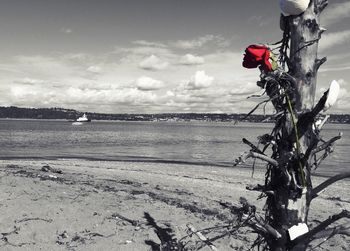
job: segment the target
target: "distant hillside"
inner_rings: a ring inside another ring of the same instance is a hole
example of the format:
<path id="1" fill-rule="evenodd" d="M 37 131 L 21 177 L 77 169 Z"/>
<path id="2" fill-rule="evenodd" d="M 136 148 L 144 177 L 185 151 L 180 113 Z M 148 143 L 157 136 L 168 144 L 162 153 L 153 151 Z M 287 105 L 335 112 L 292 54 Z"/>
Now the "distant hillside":
<path id="1" fill-rule="evenodd" d="M 225 122 L 236 121 L 261 122 L 272 122 L 267 115 L 259 115 L 253 114 L 246 118 L 246 114 L 226 114 L 204 113 L 174 113 L 152 114 L 113 114 L 93 113 L 85 112 L 91 120 L 111 120 L 134 121 L 216 121 Z M 57 108 L 21 108 L 12 106 L 10 107 L 0 107 L 0 118 L 47 119 L 59 119 L 74 120 L 83 114 L 82 112 L 71 109 Z M 350 123 L 350 115 L 332 115 L 328 121 L 329 123 Z"/>
<path id="2" fill-rule="evenodd" d="M 0 118 L 15 118 L 38 119 L 75 119 L 75 118 L 79 112 L 74 110 L 69 109 L 57 108 L 38 108 L 40 109 L 32 108 L 21 108 L 13 106 L 9 107 L 0 107 Z"/>

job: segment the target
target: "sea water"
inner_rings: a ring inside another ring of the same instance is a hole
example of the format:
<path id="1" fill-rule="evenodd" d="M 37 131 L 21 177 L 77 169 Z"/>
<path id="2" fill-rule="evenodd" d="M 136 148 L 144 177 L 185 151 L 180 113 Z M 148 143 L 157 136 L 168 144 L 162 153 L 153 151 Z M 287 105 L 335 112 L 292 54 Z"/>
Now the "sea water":
<path id="1" fill-rule="evenodd" d="M 257 136 L 271 132 L 273 124 L 241 123 L 203 122 L 141 122 L 109 121 L 95 121 L 78 126 L 66 121 L 50 120 L 19 120 L 1 119 L 0 124 L 0 159 L 17 158 L 63 159 L 68 158 L 99 160 L 130 161 L 160 162 L 222 166 L 231 167 L 234 160 L 250 148 L 242 143 L 243 136 L 255 144 L 257 140 Z M 337 135 L 342 132 L 344 137 L 336 143 L 335 150 L 323 163 L 317 172 L 321 174 L 327 175 L 350 170 L 350 125 L 332 125 L 325 126 L 322 134 L 325 140 Z M 264 168 L 264 162 L 256 161 L 257 168 Z M 252 160 L 243 165 L 249 168 L 252 164 Z"/>

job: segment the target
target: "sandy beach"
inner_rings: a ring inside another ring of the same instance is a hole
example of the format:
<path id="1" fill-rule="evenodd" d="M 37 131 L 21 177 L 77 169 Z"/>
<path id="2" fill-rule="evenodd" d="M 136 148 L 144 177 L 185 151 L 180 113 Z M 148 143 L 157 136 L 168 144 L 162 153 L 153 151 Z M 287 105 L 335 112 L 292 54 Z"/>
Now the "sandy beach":
<path id="1" fill-rule="evenodd" d="M 245 190 L 246 185 L 262 183 L 264 173 L 257 170 L 252 178 L 250 169 L 183 165 L 176 164 L 69 160 L 0 160 L 0 205 L 1 211 L 0 222 L 1 250 L 157 250 L 161 241 L 158 233 L 167 233 L 173 240 L 183 240 L 189 251 L 202 246 L 201 250 L 211 250 L 195 236 L 188 236 L 187 224 L 192 224 L 197 230 L 218 226 L 223 226 L 235 221 L 235 216 L 220 205 L 220 201 L 235 203 L 243 196 L 256 205 L 260 211 L 264 204 L 264 199 L 256 200 L 260 193 Z M 316 222 L 326 219 L 330 214 L 338 213 L 343 209 L 350 210 L 350 183 L 345 180 L 334 184 L 312 203 L 309 220 L 311 228 Z M 224 234 L 227 229 L 219 227 L 215 230 L 202 232 L 210 238 L 219 250 L 247 250 L 257 236 L 251 233 L 215 238 Z M 336 236 L 321 246 L 326 250 L 349 250 L 350 237 Z M 315 176 L 314 186 L 326 179 Z"/>

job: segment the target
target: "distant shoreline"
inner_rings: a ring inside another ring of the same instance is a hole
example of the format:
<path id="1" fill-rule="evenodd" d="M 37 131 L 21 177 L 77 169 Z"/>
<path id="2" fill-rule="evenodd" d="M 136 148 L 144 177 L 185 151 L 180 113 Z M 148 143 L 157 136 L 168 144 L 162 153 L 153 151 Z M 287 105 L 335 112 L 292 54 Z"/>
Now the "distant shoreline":
<path id="1" fill-rule="evenodd" d="M 273 120 L 265 121 L 246 120 L 240 121 L 236 121 L 232 120 L 228 121 L 203 120 L 127 120 L 117 119 L 113 120 L 101 119 L 95 119 L 91 121 L 94 122 L 111 122 L 109 123 L 118 122 L 139 122 L 160 123 L 158 122 L 165 123 L 174 123 L 178 122 L 187 123 L 191 123 L 195 122 L 200 123 L 204 122 L 207 123 L 229 123 L 233 124 L 237 123 L 238 124 L 242 123 L 267 124 L 273 124 L 274 122 Z M 0 117 L 0 121 L 6 121 L 10 120 L 15 121 L 57 121 L 71 123 L 74 121 L 66 119 L 58 118 L 20 118 L 4 117 Z M 330 120 L 326 123 L 331 124 L 339 125 L 344 124 L 350 124 L 350 121 L 344 122 L 334 121 Z"/>
<path id="2" fill-rule="evenodd" d="M 168 113 L 146 114 L 113 114 L 76 111 L 72 109 L 56 108 L 24 108 L 12 106 L 10 107 L 0 107 L 0 118 L 7 119 L 49 119 L 74 121 L 84 113 L 93 121 L 152 121 L 156 122 L 161 121 L 179 121 L 190 122 L 194 121 L 217 122 L 236 122 L 269 123 L 274 123 L 273 115 L 253 114 L 247 115 L 247 113 L 238 113 L 234 114 L 220 113 Z M 350 124 L 350 114 L 331 114 L 328 123 L 343 124 Z"/>

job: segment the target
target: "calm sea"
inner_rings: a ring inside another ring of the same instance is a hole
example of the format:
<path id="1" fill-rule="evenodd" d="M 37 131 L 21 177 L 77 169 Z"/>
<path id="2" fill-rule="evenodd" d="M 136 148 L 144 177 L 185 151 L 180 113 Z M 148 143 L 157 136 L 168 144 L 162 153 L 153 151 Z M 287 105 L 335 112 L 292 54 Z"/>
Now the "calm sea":
<path id="1" fill-rule="evenodd" d="M 257 136 L 271 132 L 272 124 L 241 123 L 236 125 L 231 123 L 195 122 L 117 122 L 95 121 L 79 126 L 73 126 L 70 122 L 51 120 L 5 120 L 0 120 L 0 159 L 9 158 L 32 158 L 55 159 L 78 158 L 103 160 L 160 162 L 228 166 L 232 166 L 233 159 L 249 148 L 240 142 L 243 136 L 253 142 L 257 142 Z M 317 172 L 327 175 L 339 171 L 349 170 L 350 156 L 350 125 L 326 125 L 323 132 L 324 138 L 328 139 L 343 131 L 343 138 L 337 143 L 335 151 L 324 163 Z M 261 161 L 257 166 L 262 166 Z"/>

